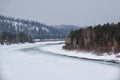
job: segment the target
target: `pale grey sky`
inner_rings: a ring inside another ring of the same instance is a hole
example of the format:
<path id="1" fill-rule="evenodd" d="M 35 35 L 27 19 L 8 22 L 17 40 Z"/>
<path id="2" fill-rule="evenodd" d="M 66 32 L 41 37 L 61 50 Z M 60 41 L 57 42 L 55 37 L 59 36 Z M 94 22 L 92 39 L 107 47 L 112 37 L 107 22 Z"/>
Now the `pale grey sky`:
<path id="1" fill-rule="evenodd" d="M 99 24 L 101 24 L 109 22 L 116 22 L 120 21 L 120 0 L 0 0 L 1 14 L 18 18 L 22 18 L 27 19 L 34 20 L 50 25 L 68 24 L 76 25 L 81 26 L 92 25 L 101 23 Z"/>

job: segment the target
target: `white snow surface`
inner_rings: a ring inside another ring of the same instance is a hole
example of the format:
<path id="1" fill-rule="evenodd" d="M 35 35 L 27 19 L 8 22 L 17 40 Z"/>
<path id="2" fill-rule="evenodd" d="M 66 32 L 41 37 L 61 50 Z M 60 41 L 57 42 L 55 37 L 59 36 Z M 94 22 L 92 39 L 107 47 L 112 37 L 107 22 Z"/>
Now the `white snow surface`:
<path id="1" fill-rule="evenodd" d="M 63 54 L 64 55 L 77 57 L 84 58 L 92 59 L 99 60 L 114 60 L 120 62 L 120 57 L 118 58 L 116 58 L 116 55 L 120 55 L 120 53 L 115 55 L 116 54 L 108 55 L 106 54 L 108 53 L 104 53 L 104 55 L 99 55 L 99 56 L 94 54 L 91 52 L 86 52 L 74 50 L 75 51 L 69 50 L 71 51 L 66 50 L 65 51 L 62 47 L 65 45 L 63 44 L 59 45 L 52 45 L 52 48 L 51 46 L 43 47 L 41 48 L 47 51 L 54 52 L 57 54 Z"/>
<path id="2" fill-rule="evenodd" d="M 17 44 L 6 46 L 8 45 L 2 46 L 0 44 L 0 80 L 119 80 L 119 67 L 117 66 L 102 64 L 84 60 L 80 60 L 71 58 L 61 57 L 57 56 L 49 55 L 45 53 L 38 51 L 37 50 L 38 49 L 45 51 L 48 51 L 53 52 L 57 54 L 59 53 L 66 52 L 63 54 L 71 54 L 71 52 L 65 51 L 62 48 L 63 44 L 55 45 L 56 44 L 50 45 L 47 44 L 54 43 L 60 43 L 58 42 L 38 42 L 40 43 L 28 44 L 30 43 L 22 44 Z M 36 48 L 36 50 L 36 51 L 32 50 L 25 51 L 21 51 L 21 49 L 25 49 L 30 48 L 32 49 L 32 47 Z"/>

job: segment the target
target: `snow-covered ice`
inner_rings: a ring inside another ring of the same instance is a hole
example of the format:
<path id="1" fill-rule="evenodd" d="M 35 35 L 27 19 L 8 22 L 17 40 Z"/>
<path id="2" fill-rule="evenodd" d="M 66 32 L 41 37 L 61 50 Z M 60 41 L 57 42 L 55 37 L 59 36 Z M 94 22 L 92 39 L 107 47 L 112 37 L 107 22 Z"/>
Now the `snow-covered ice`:
<path id="1" fill-rule="evenodd" d="M 0 80 L 119 80 L 119 68 L 118 66 L 103 64 L 98 63 L 85 60 L 80 60 L 72 58 L 49 55 L 43 52 L 45 52 L 50 51 L 47 53 L 52 52 L 53 52 L 57 54 L 63 52 L 62 48 L 61 48 L 63 44 L 56 44 L 60 42 L 40 42 L 42 43 L 26 44 L 20 44 L 16 45 L 16 44 L 8 46 L 7 45 L 3 46 L 0 46 Z M 26 51 L 22 51 L 26 49 L 29 49 Z M 65 53 L 67 53 L 69 54 L 66 50 Z"/>

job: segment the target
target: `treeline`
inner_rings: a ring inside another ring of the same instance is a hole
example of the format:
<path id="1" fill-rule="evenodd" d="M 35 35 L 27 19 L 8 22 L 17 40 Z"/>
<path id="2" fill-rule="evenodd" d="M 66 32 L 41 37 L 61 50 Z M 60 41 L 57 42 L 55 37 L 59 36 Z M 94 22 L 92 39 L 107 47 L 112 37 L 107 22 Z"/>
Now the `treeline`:
<path id="1" fill-rule="evenodd" d="M 8 32 L 1 32 L 0 35 L 0 44 L 2 45 L 7 44 L 7 45 L 15 43 L 20 43 L 31 42 L 29 43 L 33 42 L 32 37 L 29 35 L 21 32 L 21 33 L 16 34 L 12 34 Z"/>
<path id="2" fill-rule="evenodd" d="M 86 28 L 82 28 L 78 30 L 72 31 L 71 32 L 69 35 L 68 39 L 67 39 L 64 47 L 63 47 L 64 49 L 73 50 L 78 49 L 76 50 L 91 51 L 94 53 L 98 53 L 96 54 L 101 55 L 103 53 L 119 53 L 120 51 L 120 22 L 116 24 L 113 23 L 111 24 L 108 23 L 103 25 L 91 26 L 90 26 Z"/>

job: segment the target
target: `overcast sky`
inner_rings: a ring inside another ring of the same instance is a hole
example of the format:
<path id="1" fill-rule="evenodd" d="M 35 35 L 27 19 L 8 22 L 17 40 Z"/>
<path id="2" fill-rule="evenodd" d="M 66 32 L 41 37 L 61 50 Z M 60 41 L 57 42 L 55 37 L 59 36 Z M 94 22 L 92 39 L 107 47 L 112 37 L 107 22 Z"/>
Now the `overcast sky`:
<path id="1" fill-rule="evenodd" d="M 0 12 L 1 14 L 17 18 L 22 18 L 27 19 L 34 20 L 47 24 L 51 25 L 68 24 L 76 25 L 80 26 L 84 26 L 98 24 L 100 23 L 101 24 L 109 22 L 116 22 L 120 21 L 120 0 L 0 0 Z"/>

